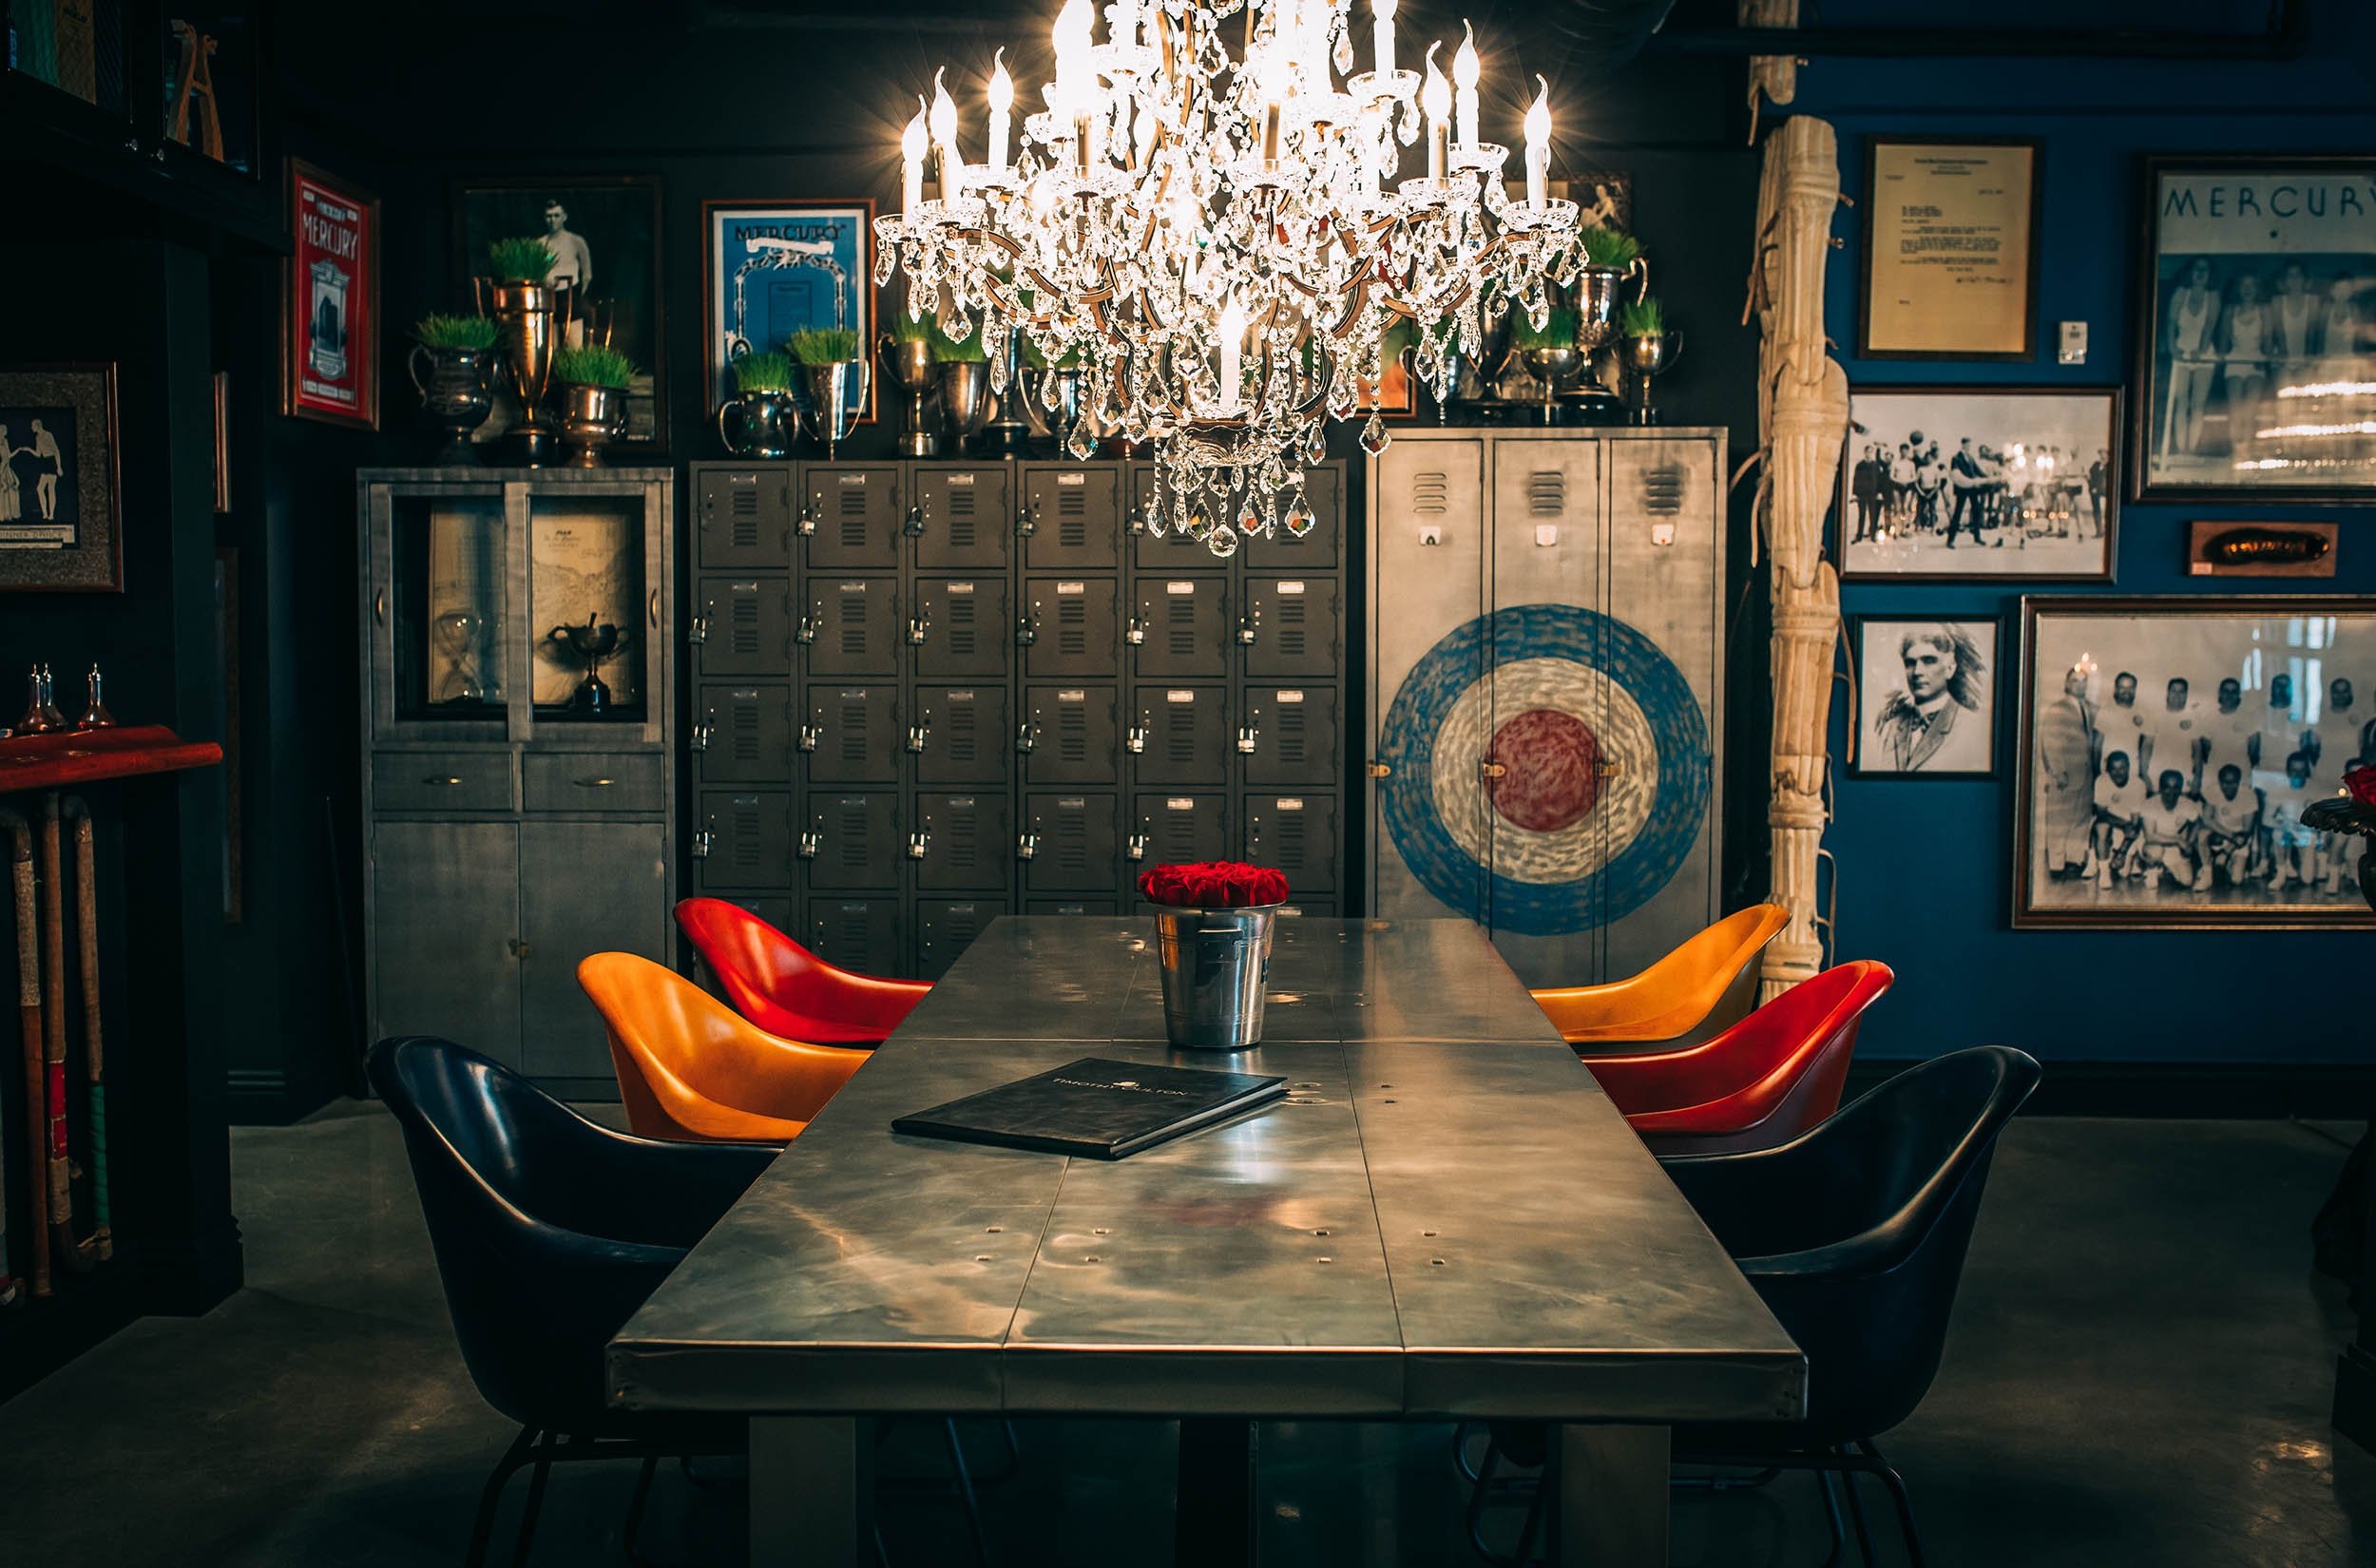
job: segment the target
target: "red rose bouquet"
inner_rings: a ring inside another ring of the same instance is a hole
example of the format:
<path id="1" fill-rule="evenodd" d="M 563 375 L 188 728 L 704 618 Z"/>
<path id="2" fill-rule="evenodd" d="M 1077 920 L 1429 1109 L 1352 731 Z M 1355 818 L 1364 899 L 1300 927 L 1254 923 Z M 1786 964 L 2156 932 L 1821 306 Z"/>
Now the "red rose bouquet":
<path id="1" fill-rule="evenodd" d="M 1230 861 L 1157 866 L 1140 875 L 1138 887 L 1148 902 L 1178 908 L 1233 908 L 1275 905 L 1289 898 L 1289 886 L 1282 872 L 1275 870 Z"/>

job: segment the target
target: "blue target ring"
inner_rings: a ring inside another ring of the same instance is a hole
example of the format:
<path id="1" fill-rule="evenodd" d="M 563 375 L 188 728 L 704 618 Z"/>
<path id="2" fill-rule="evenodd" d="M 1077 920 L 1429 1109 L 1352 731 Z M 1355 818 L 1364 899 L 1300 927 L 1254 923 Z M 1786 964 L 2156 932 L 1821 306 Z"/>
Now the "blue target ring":
<path id="1" fill-rule="evenodd" d="M 1696 843 L 1711 793 L 1712 749 L 1707 721 L 1683 672 L 1643 634 L 1620 621 L 1573 605 L 1540 604 L 1512 607 L 1472 620 L 1444 638 L 1419 660 L 1389 706 L 1378 758 L 1390 769 L 1383 784 L 1383 813 L 1388 832 L 1416 877 L 1438 900 L 1468 917 L 1525 934 L 1555 935 L 1588 928 L 1631 914 L 1669 883 Z M 1454 704 L 1491 666 L 1530 660 L 1562 660 L 1600 672 L 1633 698 L 1650 726 L 1657 773 L 1649 816 L 1631 842 L 1602 867 L 1565 882 L 1531 882 L 1486 870 L 1453 836 L 1437 811 L 1434 766 L 1435 742 Z"/>

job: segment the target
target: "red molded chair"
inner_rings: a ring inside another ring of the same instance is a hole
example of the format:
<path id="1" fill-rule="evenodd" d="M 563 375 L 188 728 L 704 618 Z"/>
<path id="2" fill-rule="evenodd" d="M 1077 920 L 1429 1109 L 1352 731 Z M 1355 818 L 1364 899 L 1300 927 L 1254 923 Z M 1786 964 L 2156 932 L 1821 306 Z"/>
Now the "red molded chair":
<path id="1" fill-rule="evenodd" d="M 715 898 L 696 897 L 678 903 L 674 917 L 709 969 L 718 977 L 733 1006 L 744 1019 L 777 1036 L 817 1044 L 872 1046 L 886 1039 L 930 989 L 929 983 L 879 978 L 847 970 L 825 962 L 791 937 L 738 906 Z"/>
<path id="2" fill-rule="evenodd" d="M 1584 1058 L 1585 1064 L 1653 1152 L 1662 1156 L 1748 1152 L 1780 1145 L 1820 1124 L 1837 1108 L 1863 1012 L 1891 986 L 1893 971 L 1875 960 L 1843 964 L 1804 981 L 1705 1043 L 1672 1052 Z"/>

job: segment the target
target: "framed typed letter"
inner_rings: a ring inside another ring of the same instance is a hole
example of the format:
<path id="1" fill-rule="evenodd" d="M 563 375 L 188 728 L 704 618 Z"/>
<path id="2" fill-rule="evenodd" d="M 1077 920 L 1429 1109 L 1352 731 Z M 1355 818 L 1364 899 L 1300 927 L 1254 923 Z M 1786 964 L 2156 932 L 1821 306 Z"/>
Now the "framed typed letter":
<path id="1" fill-rule="evenodd" d="M 289 210 L 294 249 L 286 267 L 282 319 L 282 412 L 376 430 L 378 424 L 378 201 L 358 187 L 293 158 L 289 163 Z"/>
<path id="2" fill-rule="evenodd" d="M 2038 254 L 2041 143 L 2034 141 L 1930 141 L 1876 137 L 1868 140 L 1865 252 L 1859 351 L 1862 357 L 2024 360 L 2033 356 Z"/>
<path id="3" fill-rule="evenodd" d="M 2135 490 L 2139 500 L 2367 499 L 2376 488 L 2376 157 L 2235 158 L 2149 158 L 2143 173 L 2147 214 L 2138 283 Z"/>
<path id="4" fill-rule="evenodd" d="M 2376 599 L 2269 596 L 2127 599 L 2038 595 L 2024 599 L 2021 760 L 2015 855 L 2014 925 L 2279 927 L 2371 923 L 2356 879 L 2361 841 L 2306 825 L 2304 808 L 2337 794 L 2345 770 L 2376 750 Z"/>

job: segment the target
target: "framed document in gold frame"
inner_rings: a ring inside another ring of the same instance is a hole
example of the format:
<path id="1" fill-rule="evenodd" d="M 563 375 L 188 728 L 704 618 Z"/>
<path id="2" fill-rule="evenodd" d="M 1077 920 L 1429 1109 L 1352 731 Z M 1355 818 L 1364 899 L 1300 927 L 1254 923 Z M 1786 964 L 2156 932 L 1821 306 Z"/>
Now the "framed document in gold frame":
<path id="1" fill-rule="evenodd" d="M 1936 139 L 1868 137 L 1858 354 L 1865 358 L 2019 361 L 2034 358 L 2042 143 L 2030 139 Z"/>

